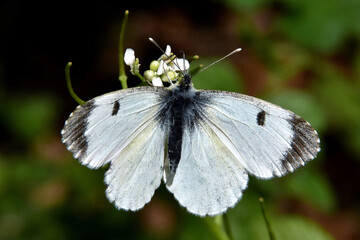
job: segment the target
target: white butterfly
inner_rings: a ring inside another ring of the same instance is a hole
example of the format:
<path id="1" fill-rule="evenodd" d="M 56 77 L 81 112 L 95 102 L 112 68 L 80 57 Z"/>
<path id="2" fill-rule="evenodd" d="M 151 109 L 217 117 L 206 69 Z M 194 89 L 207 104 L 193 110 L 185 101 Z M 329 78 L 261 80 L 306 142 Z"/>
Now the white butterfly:
<path id="1" fill-rule="evenodd" d="M 106 173 L 105 181 L 108 186 L 106 192 L 108 199 L 120 209 L 131 210 L 138 210 L 148 203 L 161 182 L 161 178 L 182 206 L 186 207 L 189 212 L 200 216 L 220 214 L 236 204 L 242 197 L 242 193 L 247 186 L 249 174 L 265 179 L 286 174 L 293 171 L 315 157 L 319 151 L 319 138 L 317 132 L 303 119 L 291 112 L 268 102 L 249 96 L 230 92 L 211 90 L 195 90 L 187 72 L 176 84 L 169 87 L 140 87 L 121 90 L 99 96 L 77 107 L 66 122 L 62 132 L 62 140 L 73 154 L 82 164 L 95 169 L 109 163 L 110 167 Z"/>

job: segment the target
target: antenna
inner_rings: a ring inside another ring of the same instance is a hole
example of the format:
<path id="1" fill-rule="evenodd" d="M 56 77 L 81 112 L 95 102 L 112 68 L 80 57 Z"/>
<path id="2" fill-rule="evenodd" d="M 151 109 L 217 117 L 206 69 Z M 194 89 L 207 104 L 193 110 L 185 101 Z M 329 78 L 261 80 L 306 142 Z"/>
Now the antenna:
<path id="1" fill-rule="evenodd" d="M 155 41 L 155 40 L 150 37 L 149 36 L 149 40 L 162 51 L 163 54 L 168 57 L 171 62 L 173 63 L 179 68 L 183 75 L 189 74 L 187 73 L 181 69 L 177 61 L 177 59 L 176 54 L 174 59 L 169 58 L 172 56 L 168 56 L 163 50 Z M 207 66 L 201 69 L 194 74 L 196 74 L 201 72 L 219 62 L 232 55 L 241 51 L 242 50 L 241 48 L 237 48 L 225 56 L 219 59 Z M 185 59 L 184 55 L 184 51 L 183 54 L 183 59 Z M 185 60 L 183 60 L 184 62 L 184 67 L 185 65 Z"/>
<path id="2" fill-rule="evenodd" d="M 236 53 L 241 51 L 242 49 L 240 48 L 238 48 L 236 49 L 230 53 L 223 57 L 219 59 L 207 66 L 198 71 L 197 73 L 199 73 L 210 67 L 219 62 L 232 55 Z"/>
<path id="3" fill-rule="evenodd" d="M 161 50 L 161 52 L 169 58 L 171 56 L 167 56 L 167 55 L 163 50 L 157 43 L 153 38 L 149 37 L 149 40 L 157 47 Z"/>

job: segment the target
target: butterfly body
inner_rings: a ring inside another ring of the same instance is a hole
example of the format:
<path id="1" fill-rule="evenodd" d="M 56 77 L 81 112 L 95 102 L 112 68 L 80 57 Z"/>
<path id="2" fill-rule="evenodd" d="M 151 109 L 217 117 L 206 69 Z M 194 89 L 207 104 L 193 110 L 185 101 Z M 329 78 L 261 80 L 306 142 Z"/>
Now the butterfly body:
<path id="1" fill-rule="evenodd" d="M 202 114 L 204 105 L 207 101 L 206 97 L 201 96 L 199 91 L 196 91 L 192 85 L 190 75 L 185 75 L 184 79 L 174 86 L 169 88 L 161 97 L 161 105 L 158 117 L 159 123 L 164 129 L 168 136 L 167 152 L 170 163 L 170 171 L 174 174 L 181 158 L 182 142 L 184 129 L 187 128 L 191 131 L 195 124 L 198 124 L 202 119 Z"/>

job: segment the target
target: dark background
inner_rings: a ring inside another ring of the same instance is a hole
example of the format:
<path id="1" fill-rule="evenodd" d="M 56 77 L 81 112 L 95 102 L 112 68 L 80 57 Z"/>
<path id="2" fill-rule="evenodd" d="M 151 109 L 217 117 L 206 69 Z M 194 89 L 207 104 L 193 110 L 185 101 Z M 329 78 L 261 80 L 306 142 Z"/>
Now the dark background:
<path id="1" fill-rule="evenodd" d="M 239 47 L 244 48 L 241 52 L 197 75 L 193 80 L 196 88 L 229 90 L 259 97 L 288 108 L 308 120 L 320 134 L 322 151 L 314 161 L 286 177 L 270 180 L 258 180 L 252 177 L 242 199 L 234 209 L 229 210 L 229 218 L 235 239 L 267 239 L 267 234 L 258 199 L 263 196 L 277 239 L 360 239 L 359 213 L 360 129 L 360 20 L 360 4 L 358 0 L 335 1 L 235 0 L 207 1 L 198 6 L 193 0 L 171 4 L 167 2 L 120 2 L 109 4 L 99 2 L 76 5 L 70 2 L 36 3 L 2 3 L 0 7 L 0 227 L 0 239 L 216 239 L 207 221 L 187 213 L 162 185 L 150 203 L 137 213 L 117 211 L 106 199 L 103 175 L 106 169 L 89 170 L 73 159 L 61 142 L 60 131 L 69 114 L 77 105 L 67 91 L 64 76 L 64 67 L 68 61 L 73 61 L 71 73 L 74 90 L 85 100 L 122 87 L 118 81 L 118 39 L 124 10 L 130 11 L 124 46 L 133 48 L 141 64 L 141 72 L 146 70 L 150 62 L 160 56 L 159 50 L 147 40 L 151 36 L 163 47 L 169 44 L 175 54 L 182 50 L 189 55 L 199 54 L 200 58 L 195 64 L 208 64 Z M 129 75 L 129 86 L 136 86 L 140 81 Z"/>

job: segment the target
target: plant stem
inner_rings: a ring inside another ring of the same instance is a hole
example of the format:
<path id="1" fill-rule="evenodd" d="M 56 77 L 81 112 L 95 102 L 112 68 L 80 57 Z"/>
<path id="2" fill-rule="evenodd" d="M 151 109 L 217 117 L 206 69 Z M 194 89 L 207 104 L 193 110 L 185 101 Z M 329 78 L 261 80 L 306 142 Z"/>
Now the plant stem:
<path id="1" fill-rule="evenodd" d="M 223 225 L 223 220 L 222 215 L 218 215 L 214 217 L 206 217 L 205 220 L 208 225 L 210 229 L 217 238 L 217 239 L 222 240 L 231 240 L 227 235 L 224 230 Z"/>
<path id="2" fill-rule="evenodd" d="M 264 200 L 261 196 L 259 199 L 259 200 L 261 208 L 262 214 L 264 218 L 268 232 L 270 240 L 276 240 L 275 236 L 272 230 L 271 225 L 268 218 L 267 214 L 265 210 L 264 204 Z"/>
<path id="3" fill-rule="evenodd" d="M 233 240 L 234 239 L 232 233 L 230 224 L 228 214 L 228 213 L 227 211 L 224 215 L 223 213 L 223 223 L 225 231 L 230 240 Z"/>
<path id="4" fill-rule="evenodd" d="M 72 87 L 70 75 L 70 67 L 72 66 L 72 62 L 68 62 L 66 65 L 65 70 L 65 77 L 67 85 L 68 90 L 70 94 L 73 98 L 75 101 L 81 105 L 85 103 L 85 101 L 84 101 L 77 96 Z"/>
<path id="5" fill-rule="evenodd" d="M 147 82 L 146 81 L 143 77 L 138 71 L 137 73 L 134 74 L 143 82 Z"/>
<path id="6" fill-rule="evenodd" d="M 127 83 L 127 77 L 125 72 L 124 59 L 124 40 L 125 30 L 128 18 L 129 12 L 127 9 L 124 14 L 124 18 L 122 24 L 119 40 L 119 76 L 118 78 L 121 84 L 123 89 L 124 89 L 128 88 Z"/>
<path id="7" fill-rule="evenodd" d="M 196 67 L 190 71 L 190 76 L 194 77 L 192 76 L 194 76 L 204 67 L 203 64 L 200 64 L 200 65 Z"/>

